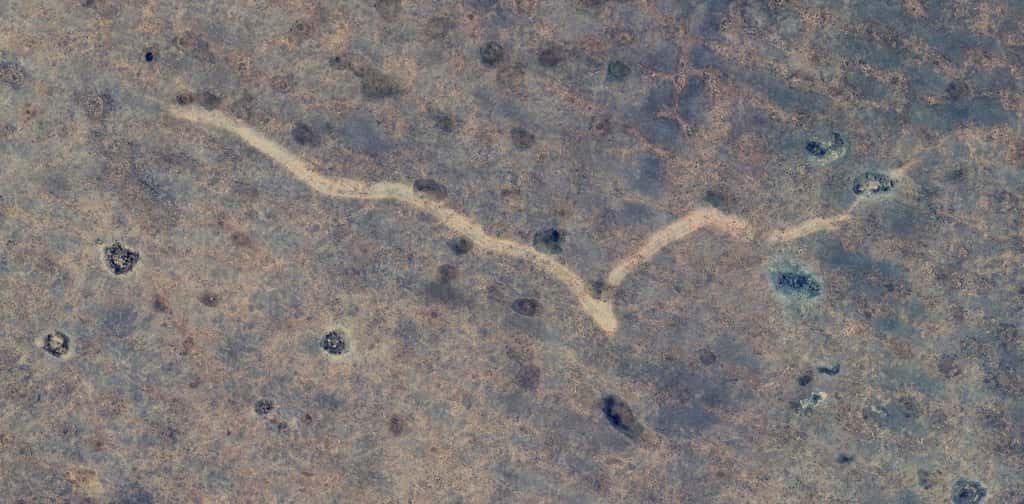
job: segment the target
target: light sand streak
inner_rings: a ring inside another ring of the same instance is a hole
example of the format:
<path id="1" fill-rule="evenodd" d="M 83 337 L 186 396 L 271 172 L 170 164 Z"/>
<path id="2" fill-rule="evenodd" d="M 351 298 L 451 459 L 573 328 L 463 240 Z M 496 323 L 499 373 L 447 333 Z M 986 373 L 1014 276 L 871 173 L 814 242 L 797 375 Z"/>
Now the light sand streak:
<path id="1" fill-rule="evenodd" d="M 216 110 L 208 110 L 195 106 L 164 107 L 166 112 L 176 118 L 232 133 L 250 146 L 284 167 L 293 176 L 315 191 L 331 197 L 367 200 L 393 200 L 429 214 L 446 227 L 469 238 L 479 250 L 533 263 L 567 287 L 577 299 L 584 312 L 588 314 L 603 331 L 612 335 L 618 330 L 619 322 L 610 303 L 594 297 L 589 283 L 553 256 L 539 251 L 529 245 L 489 235 L 480 225 L 439 201 L 415 191 L 411 183 L 381 182 L 371 184 L 355 179 L 322 176 L 307 161 L 272 139 L 241 121 Z M 610 290 L 619 285 L 627 276 L 669 246 L 706 227 L 742 240 L 756 240 L 761 234 L 753 231 L 748 220 L 708 207 L 703 207 L 691 211 L 647 237 L 634 253 L 618 261 L 608 274 L 604 283 Z M 819 231 L 833 230 L 851 218 L 852 212 L 864 198 L 858 198 L 845 212 L 828 217 L 812 218 L 780 230 L 769 232 L 764 238 L 767 243 L 785 243 Z M 896 178 L 905 178 L 913 160 L 890 172 Z"/>

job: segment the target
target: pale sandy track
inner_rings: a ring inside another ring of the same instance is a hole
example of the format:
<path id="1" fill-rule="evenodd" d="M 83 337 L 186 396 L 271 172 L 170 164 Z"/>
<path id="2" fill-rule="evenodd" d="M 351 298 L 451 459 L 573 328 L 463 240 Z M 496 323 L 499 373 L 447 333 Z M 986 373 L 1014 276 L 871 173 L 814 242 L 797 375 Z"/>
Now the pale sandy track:
<path id="1" fill-rule="evenodd" d="M 444 226 L 471 239 L 478 250 L 531 262 L 567 287 L 578 300 L 582 308 L 604 332 L 611 334 L 618 330 L 618 320 L 610 303 L 593 296 L 591 287 L 581 276 L 564 265 L 554 256 L 540 252 L 530 245 L 489 235 L 477 222 L 438 201 L 414 191 L 411 183 L 381 182 L 370 184 L 359 180 L 321 175 L 306 161 L 277 142 L 239 120 L 215 110 L 208 110 L 195 106 L 163 108 L 173 117 L 232 133 L 253 148 L 280 164 L 293 176 L 315 191 L 330 197 L 369 200 L 391 200 L 414 207 L 431 215 Z M 816 232 L 836 229 L 838 225 L 850 219 L 853 211 L 864 198 L 859 198 L 845 212 L 828 217 L 812 218 L 780 230 L 763 233 L 755 232 L 747 220 L 709 207 L 696 208 L 647 237 L 635 252 L 617 262 L 603 282 L 610 290 L 619 285 L 631 273 L 650 260 L 666 247 L 684 239 L 699 230 L 707 228 L 744 240 L 754 240 L 763 235 L 765 243 L 785 243 Z M 904 179 L 912 161 L 892 171 L 891 176 Z"/>
<path id="2" fill-rule="evenodd" d="M 651 259 L 667 246 L 681 240 L 700 229 L 709 228 L 738 238 L 751 239 L 752 235 L 749 224 L 746 220 L 736 216 L 726 214 L 714 208 L 704 207 L 692 211 L 650 235 L 641 245 L 638 251 L 619 261 L 606 277 L 605 284 L 612 287 L 618 286 L 622 280 L 638 267 Z"/>
<path id="3" fill-rule="evenodd" d="M 817 217 L 806 220 L 789 227 L 775 231 L 769 234 L 765 240 L 769 243 L 780 243 L 790 241 L 821 231 L 827 231 L 834 230 L 841 223 L 847 221 L 850 217 L 850 211 L 853 207 L 846 212 L 828 217 Z"/>
<path id="4" fill-rule="evenodd" d="M 618 321 L 610 304 L 590 296 L 588 284 L 576 273 L 565 266 L 552 256 L 539 252 L 530 245 L 495 237 L 486 233 L 480 225 L 442 203 L 415 192 L 410 184 L 391 182 L 382 182 L 369 185 L 362 181 L 344 178 L 329 178 L 318 173 L 304 160 L 273 140 L 236 119 L 218 111 L 192 107 L 166 107 L 166 111 L 174 117 L 230 132 L 254 148 L 285 167 L 291 174 L 314 190 L 331 197 L 371 200 L 393 200 L 412 206 L 433 216 L 442 224 L 450 229 L 471 239 L 476 249 L 535 263 L 540 268 L 569 288 L 578 299 L 584 311 L 606 332 L 613 333 L 618 329 Z"/>

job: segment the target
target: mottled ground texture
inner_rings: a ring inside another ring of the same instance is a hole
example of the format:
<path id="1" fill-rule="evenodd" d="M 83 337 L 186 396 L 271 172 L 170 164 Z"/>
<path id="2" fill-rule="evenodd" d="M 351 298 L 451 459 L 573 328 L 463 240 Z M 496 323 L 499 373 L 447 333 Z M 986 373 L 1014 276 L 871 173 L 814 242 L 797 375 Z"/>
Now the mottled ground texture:
<path id="1" fill-rule="evenodd" d="M 0 503 L 1022 503 L 1024 499 L 1024 257 L 1022 251 L 1024 4 L 1016 0 L 466 0 L 230 1 L 0 0 Z M 169 110 L 227 114 L 281 144 L 326 177 L 407 184 L 424 201 L 443 202 L 493 235 L 552 258 L 584 279 L 614 310 L 619 326 L 606 331 L 581 309 L 581 297 L 533 259 L 500 255 L 403 201 L 344 199 L 316 191 L 236 134 L 173 115 Z M 667 245 L 615 284 L 601 281 L 655 231 L 707 206 L 748 223 L 748 237 L 705 227 Z"/>

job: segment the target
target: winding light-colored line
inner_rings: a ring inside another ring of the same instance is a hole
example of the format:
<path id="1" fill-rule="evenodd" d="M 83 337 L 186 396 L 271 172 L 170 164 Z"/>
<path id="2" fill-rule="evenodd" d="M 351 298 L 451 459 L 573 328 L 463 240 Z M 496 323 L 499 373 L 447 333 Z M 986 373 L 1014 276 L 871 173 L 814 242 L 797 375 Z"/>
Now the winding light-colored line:
<path id="1" fill-rule="evenodd" d="M 381 182 L 370 185 L 358 180 L 343 178 L 328 178 L 316 172 L 309 163 L 265 135 L 236 119 L 216 110 L 207 110 L 194 106 L 173 108 L 165 107 L 166 111 L 174 117 L 232 133 L 255 149 L 282 165 L 295 177 L 316 191 L 332 197 L 371 200 L 393 200 L 412 206 L 433 216 L 443 225 L 471 239 L 476 249 L 535 263 L 547 273 L 565 285 L 577 297 L 582 308 L 604 332 L 613 333 L 618 330 L 618 322 L 610 303 L 592 298 L 587 282 L 552 256 L 539 252 L 531 246 L 489 235 L 480 225 L 442 203 L 413 190 L 412 185 L 392 182 Z"/>
<path id="2" fill-rule="evenodd" d="M 553 256 L 541 252 L 529 245 L 489 235 L 479 224 L 428 195 L 413 190 L 412 184 L 393 182 L 368 183 L 355 179 L 322 176 L 308 162 L 275 141 L 241 121 L 216 110 L 207 110 L 196 106 L 174 107 L 164 106 L 164 110 L 173 117 L 231 133 L 258 151 L 280 164 L 292 175 L 314 190 L 330 197 L 369 200 L 393 200 L 413 207 L 431 215 L 444 226 L 471 239 L 476 249 L 533 263 L 563 284 L 576 296 L 582 308 L 604 332 L 611 334 L 618 330 L 619 322 L 610 303 L 594 297 L 589 284 Z M 744 240 L 754 240 L 758 237 L 746 219 L 708 207 L 693 210 L 649 236 L 634 253 L 620 260 L 607 275 L 605 285 L 610 289 L 617 287 L 631 273 L 666 247 L 687 237 L 700 229 L 707 228 Z M 812 218 L 764 236 L 767 243 L 780 243 L 794 240 L 819 231 L 834 229 L 851 218 L 852 212 L 863 199 L 859 197 L 845 212 L 828 217 Z M 905 178 L 913 160 L 890 172 L 894 177 Z"/>
<path id="3" fill-rule="evenodd" d="M 766 238 L 767 242 L 772 243 L 779 243 L 791 241 L 820 231 L 828 231 L 836 229 L 839 224 L 848 220 L 851 216 L 849 212 L 853 209 L 852 205 L 846 212 L 828 217 L 821 217 L 811 218 L 786 228 L 772 232 Z"/>
<path id="4" fill-rule="evenodd" d="M 328 178 L 314 171 L 310 164 L 275 141 L 242 122 L 219 111 L 203 109 L 195 106 L 171 108 L 165 106 L 165 111 L 173 117 L 227 131 L 235 135 L 255 149 L 283 166 L 294 176 L 308 185 L 314 190 L 333 197 L 365 199 L 372 199 L 366 183 L 358 180 L 343 178 Z"/>
<path id="5" fill-rule="evenodd" d="M 619 286 L 622 280 L 642 264 L 650 260 L 667 246 L 683 239 L 689 235 L 703 228 L 710 228 L 735 237 L 747 239 L 753 239 L 749 224 L 745 219 L 732 215 L 726 214 L 714 208 L 705 207 L 694 210 L 650 235 L 635 253 L 619 261 L 606 277 L 605 283 L 611 287 Z"/>
<path id="6" fill-rule="evenodd" d="M 834 230 L 841 224 L 848 221 L 859 206 L 866 204 L 873 199 L 878 199 L 878 196 L 862 195 L 854 200 L 853 202 L 844 212 L 827 217 L 817 217 L 808 219 L 783 229 L 772 232 L 766 238 L 767 243 L 782 243 L 795 240 L 820 231 L 829 231 Z M 923 154 L 919 153 L 906 162 L 891 170 L 886 174 L 898 183 L 901 191 L 908 191 L 913 185 L 913 181 L 909 176 L 908 172 L 920 159 Z"/>

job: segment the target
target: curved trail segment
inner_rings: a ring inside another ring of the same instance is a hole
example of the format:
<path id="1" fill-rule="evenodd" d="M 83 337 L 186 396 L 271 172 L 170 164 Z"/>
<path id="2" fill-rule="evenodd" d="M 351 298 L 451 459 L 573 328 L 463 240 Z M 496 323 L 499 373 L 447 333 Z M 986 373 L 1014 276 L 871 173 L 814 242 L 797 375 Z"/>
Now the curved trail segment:
<path id="1" fill-rule="evenodd" d="M 164 110 L 173 117 L 231 133 L 250 146 L 284 167 L 289 173 L 312 189 L 328 197 L 364 200 L 391 200 L 408 205 L 430 215 L 446 227 L 471 239 L 481 250 L 533 263 L 567 287 L 577 299 L 581 307 L 603 331 L 611 335 L 619 329 L 619 323 L 610 301 L 594 297 L 589 283 L 554 257 L 538 251 L 530 245 L 489 235 L 477 222 L 433 198 L 416 192 L 411 183 L 389 182 L 368 183 L 357 179 L 325 176 L 317 172 L 311 164 L 279 143 L 241 121 L 217 110 L 207 110 L 197 106 L 166 106 Z M 811 218 L 783 229 L 767 232 L 754 230 L 746 219 L 709 207 L 702 207 L 691 211 L 648 236 L 634 253 L 619 260 L 611 269 L 604 281 L 608 289 L 614 289 L 631 273 L 653 258 L 662 250 L 699 230 L 707 228 L 739 239 L 756 240 L 762 237 L 766 243 L 784 243 L 819 231 L 832 230 L 851 217 L 851 213 L 863 199 L 857 199 L 846 212 L 832 216 Z M 904 178 L 910 162 L 892 172 Z"/>

